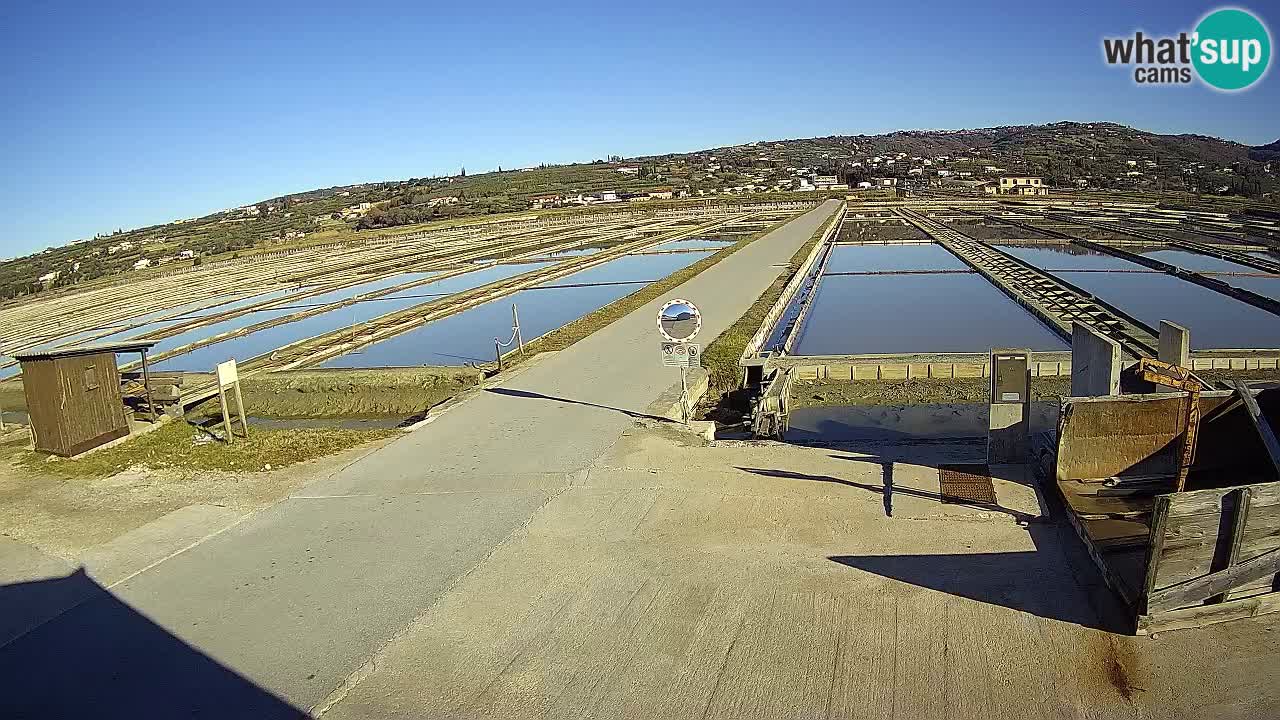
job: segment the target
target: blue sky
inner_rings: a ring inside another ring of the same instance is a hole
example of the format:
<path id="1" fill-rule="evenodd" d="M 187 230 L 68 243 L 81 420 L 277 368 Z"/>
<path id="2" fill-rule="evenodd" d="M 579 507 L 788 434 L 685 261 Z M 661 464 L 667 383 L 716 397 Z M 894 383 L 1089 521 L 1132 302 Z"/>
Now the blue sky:
<path id="1" fill-rule="evenodd" d="M 1275 70 L 1246 93 L 1222 94 L 1200 87 L 1137 88 L 1128 72 L 1102 63 L 1101 37 L 1186 30 L 1215 3 L 1034 3 L 999 3 L 582 3 L 285 3 L 62 2 L 14 4 L 0 20 L 0 76 L 5 94 L 0 128 L 0 257 L 17 255 L 94 234 L 193 216 L 282 194 L 340 184 L 538 164 L 704 148 L 762 139 L 882 132 L 901 128 L 956 128 L 1072 120 L 1107 120 L 1162 132 L 1197 132 L 1260 145 L 1280 138 L 1280 88 Z M 1280 17 L 1261 4 L 1252 7 L 1275 29 Z"/>

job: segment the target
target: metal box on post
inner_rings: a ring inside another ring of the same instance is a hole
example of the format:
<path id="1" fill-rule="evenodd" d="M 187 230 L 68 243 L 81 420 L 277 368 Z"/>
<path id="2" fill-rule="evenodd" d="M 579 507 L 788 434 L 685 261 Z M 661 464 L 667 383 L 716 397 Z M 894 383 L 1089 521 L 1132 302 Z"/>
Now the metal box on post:
<path id="1" fill-rule="evenodd" d="M 1030 366 L 1030 349 L 995 349 L 991 355 L 991 394 L 988 445 L 988 464 L 1021 463 L 1027 461 L 1029 441 Z"/>

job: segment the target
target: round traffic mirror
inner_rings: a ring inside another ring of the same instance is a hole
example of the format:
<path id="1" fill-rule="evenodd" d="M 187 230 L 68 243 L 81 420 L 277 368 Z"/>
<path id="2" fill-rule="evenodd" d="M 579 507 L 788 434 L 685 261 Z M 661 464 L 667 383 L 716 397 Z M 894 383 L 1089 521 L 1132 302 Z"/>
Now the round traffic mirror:
<path id="1" fill-rule="evenodd" d="M 668 340 L 674 342 L 683 342 L 691 340 L 699 332 L 701 325 L 701 315 L 699 309 L 691 302 L 681 299 L 673 299 L 665 304 L 658 315 L 658 327 L 662 335 Z"/>

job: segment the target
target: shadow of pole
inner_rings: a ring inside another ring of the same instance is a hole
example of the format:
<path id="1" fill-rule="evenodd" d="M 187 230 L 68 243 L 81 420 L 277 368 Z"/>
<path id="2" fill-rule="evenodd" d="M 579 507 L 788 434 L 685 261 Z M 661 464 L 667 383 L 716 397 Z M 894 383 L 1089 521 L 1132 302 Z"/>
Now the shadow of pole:
<path id="1" fill-rule="evenodd" d="M 668 418 L 589 402 L 547 395 L 535 392 L 504 388 L 487 388 L 485 392 L 504 396 L 529 399 L 537 399 L 596 408 L 620 413 L 636 419 L 645 419 L 667 423 L 674 422 Z"/>

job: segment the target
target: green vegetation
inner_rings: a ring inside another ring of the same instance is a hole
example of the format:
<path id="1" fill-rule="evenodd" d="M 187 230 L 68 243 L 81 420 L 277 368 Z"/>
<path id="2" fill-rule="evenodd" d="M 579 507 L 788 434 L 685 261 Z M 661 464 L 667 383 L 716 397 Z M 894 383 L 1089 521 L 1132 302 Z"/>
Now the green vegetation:
<path id="1" fill-rule="evenodd" d="M 304 429 L 251 429 L 249 438 L 237 438 L 230 444 L 211 439 L 206 431 L 182 421 L 174 421 L 121 445 L 92 452 L 80 458 L 49 460 L 46 456 L 27 450 L 16 452 L 14 459 L 29 470 L 72 477 L 103 477 L 134 467 L 191 471 L 220 471 L 251 472 L 278 468 L 338 452 L 366 443 L 391 437 L 398 433 L 393 430 Z"/>
<path id="2" fill-rule="evenodd" d="M 299 370 L 246 376 L 241 383 L 247 414 L 266 418 L 302 418 L 407 416 L 423 412 L 483 380 L 483 371 L 471 368 L 440 367 L 436 368 L 389 368 L 365 370 Z M 215 400 L 203 404 L 200 412 L 209 417 L 220 417 L 220 408 Z"/>
<path id="3" fill-rule="evenodd" d="M 791 397 L 795 407 L 869 405 L 905 405 L 935 403 L 986 403 L 990 401 L 990 379 L 976 378 L 914 378 L 910 380 L 894 381 L 861 380 L 855 381 L 821 380 L 801 380 L 794 383 Z M 1070 376 L 1045 376 L 1032 378 L 1032 400 L 1049 401 L 1070 394 Z"/>

